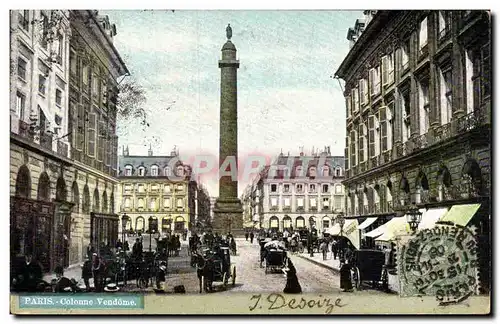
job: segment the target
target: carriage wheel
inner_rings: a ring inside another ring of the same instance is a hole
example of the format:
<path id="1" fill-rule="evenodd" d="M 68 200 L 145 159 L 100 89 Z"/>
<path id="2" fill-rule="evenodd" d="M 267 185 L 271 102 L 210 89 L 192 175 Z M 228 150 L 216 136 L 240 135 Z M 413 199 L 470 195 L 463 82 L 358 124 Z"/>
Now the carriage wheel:
<path id="1" fill-rule="evenodd" d="M 228 272 L 225 272 L 224 271 L 222 280 L 223 284 L 223 288 L 226 288 L 228 281 L 228 274 L 229 276 Z"/>
<path id="2" fill-rule="evenodd" d="M 350 271 L 351 273 L 351 280 L 353 288 L 358 289 L 359 289 L 361 281 L 359 269 L 356 267 L 352 267 Z"/>
<path id="3" fill-rule="evenodd" d="M 231 273 L 232 280 L 232 284 L 233 288 L 235 286 L 236 278 L 236 268 L 233 264 L 232 269 L 232 275 Z"/>
<path id="4" fill-rule="evenodd" d="M 143 289 L 144 289 L 148 286 L 148 282 L 146 280 L 142 275 L 141 277 L 137 279 L 137 284 L 138 288 Z"/>

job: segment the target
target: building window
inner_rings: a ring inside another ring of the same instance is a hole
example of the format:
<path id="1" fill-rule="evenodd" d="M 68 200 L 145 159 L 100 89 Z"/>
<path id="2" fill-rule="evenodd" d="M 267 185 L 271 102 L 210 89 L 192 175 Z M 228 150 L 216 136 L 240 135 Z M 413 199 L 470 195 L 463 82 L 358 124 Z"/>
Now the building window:
<path id="1" fill-rule="evenodd" d="M 359 125 L 359 134 L 358 138 L 359 144 L 358 142 L 359 148 L 359 161 L 360 163 L 366 161 L 367 157 L 367 144 L 366 137 L 367 133 L 366 129 L 366 125 L 362 123 L 362 124 Z"/>
<path id="2" fill-rule="evenodd" d="M 290 191 L 290 186 L 289 184 L 285 184 L 283 188 L 283 192 L 285 193 L 289 193 Z"/>
<path id="3" fill-rule="evenodd" d="M 334 208 L 337 210 L 342 209 L 342 201 L 343 197 L 341 196 L 334 196 Z"/>
<path id="4" fill-rule="evenodd" d="M 58 33 L 57 36 L 57 52 L 58 54 L 56 58 L 56 62 L 60 65 L 62 65 L 63 61 L 64 47 L 64 39 L 62 35 L 63 34 Z"/>
<path id="5" fill-rule="evenodd" d="M 286 207 L 290 207 L 290 198 L 286 197 L 288 198 L 284 198 L 284 206 Z"/>
<path id="6" fill-rule="evenodd" d="M 276 207 L 278 204 L 277 199 L 276 197 L 272 197 L 271 200 L 271 207 Z"/>
<path id="7" fill-rule="evenodd" d="M 451 121 L 452 113 L 452 74 L 451 69 L 444 70 L 446 71 L 441 70 L 440 77 L 440 91 L 441 97 L 440 95 L 441 110 L 440 108 L 441 114 L 441 124 L 444 125 Z"/>
<path id="8" fill-rule="evenodd" d="M 329 198 L 325 197 L 324 199 L 323 197 L 323 207 L 329 207 Z"/>
<path id="9" fill-rule="evenodd" d="M 125 208 L 130 208 L 130 204 L 131 200 L 130 198 L 125 198 L 124 205 Z"/>
<path id="10" fill-rule="evenodd" d="M 427 17 L 423 19 L 420 24 L 419 35 L 419 50 L 420 54 L 424 54 L 425 52 L 424 48 L 425 48 L 428 42 L 428 36 L 427 21 Z"/>
<path id="11" fill-rule="evenodd" d="M 138 201 L 138 208 L 144 208 L 144 200 L 143 198 L 139 198 Z"/>
<path id="12" fill-rule="evenodd" d="M 322 193 L 328 193 L 329 191 L 329 186 L 328 184 L 324 184 L 323 186 L 322 184 Z"/>
<path id="13" fill-rule="evenodd" d="M 154 176 L 158 176 L 158 166 L 154 165 L 151 168 L 151 175 Z"/>
<path id="14" fill-rule="evenodd" d="M 348 96 L 344 99 L 346 99 L 346 116 L 349 118 L 351 115 L 352 107 L 351 107 L 352 105 L 351 98 L 352 97 Z"/>
<path id="15" fill-rule="evenodd" d="M 46 51 L 48 47 L 48 41 L 49 23 L 49 19 L 47 15 L 43 10 L 41 13 L 42 27 L 43 31 L 42 32 L 42 37 L 40 40 L 42 46 Z"/>
<path id="16" fill-rule="evenodd" d="M 145 168 L 143 167 L 139 167 L 138 170 L 138 176 L 145 176 Z"/>
<path id="17" fill-rule="evenodd" d="M 355 112 L 359 110 L 360 106 L 359 99 L 359 94 L 357 86 L 356 88 L 355 88 L 351 90 L 353 101 L 353 111 Z"/>
<path id="18" fill-rule="evenodd" d="M 166 184 L 164 187 L 164 192 L 166 193 L 170 193 L 171 191 L 170 185 Z"/>
<path id="19" fill-rule="evenodd" d="M 480 77 L 481 85 L 481 100 L 483 100 L 487 97 L 489 97 L 491 93 L 490 83 L 491 65 L 491 54 L 490 43 L 481 46 L 481 79 Z"/>
<path id="20" fill-rule="evenodd" d="M 183 208 L 184 204 L 184 203 L 182 198 L 178 198 L 177 201 L 177 208 Z"/>
<path id="21" fill-rule="evenodd" d="M 354 167 L 356 165 L 357 159 L 356 160 L 357 154 L 357 135 L 355 130 L 351 131 L 350 147 L 350 151 L 351 155 L 350 157 L 351 167 Z"/>
<path id="22" fill-rule="evenodd" d="M 394 66 L 393 53 L 388 54 L 383 57 L 382 58 L 383 79 L 384 86 L 390 84 L 394 82 Z"/>
<path id="23" fill-rule="evenodd" d="M 22 120 L 24 119 L 25 101 L 25 95 L 18 91 L 17 90 L 16 101 L 16 115 Z"/>
<path id="24" fill-rule="evenodd" d="M 314 184 L 310 184 L 309 187 L 309 192 L 313 193 L 316 192 L 316 185 Z"/>
<path id="25" fill-rule="evenodd" d="M 336 177 L 340 177 L 342 176 L 341 172 L 341 168 L 339 167 L 337 167 L 335 171 L 335 175 Z"/>
<path id="26" fill-rule="evenodd" d="M 91 157 L 95 157 L 95 153 L 96 147 L 95 148 L 96 138 L 96 118 L 97 118 L 96 114 L 89 114 L 88 117 L 87 139 L 87 154 Z"/>
<path id="27" fill-rule="evenodd" d="M 145 192 L 145 188 L 144 184 L 139 184 L 138 187 L 138 191 L 139 193 L 143 193 Z"/>
<path id="28" fill-rule="evenodd" d="M 440 39 L 444 38 L 450 34 L 451 28 L 451 12 L 449 11 L 439 11 L 438 16 L 439 14 L 438 26 L 439 24 L 438 35 L 438 39 Z"/>
<path id="29" fill-rule="evenodd" d="M 316 198 L 310 198 L 310 207 L 312 208 L 316 208 L 317 206 L 316 202 Z"/>
<path id="30" fill-rule="evenodd" d="M 82 80 L 85 87 L 87 87 L 89 83 L 89 66 L 86 64 L 85 64 L 82 69 Z M 75 65 L 75 69 L 76 71 L 76 67 Z"/>
<path id="31" fill-rule="evenodd" d="M 27 67 L 27 62 L 23 59 L 19 57 L 18 60 L 18 65 L 17 70 L 19 78 L 20 78 L 24 81 L 26 81 L 27 77 L 26 71 Z"/>
<path id="32" fill-rule="evenodd" d="M 62 106 L 62 91 L 60 89 L 56 89 L 56 96 L 55 101 L 57 106 Z"/>
<path id="33" fill-rule="evenodd" d="M 374 96 L 380 94 L 380 65 L 376 67 L 369 70 L 369 77 L 370 91 L 370 95 Z"/>
<path id="34" fill-rule="evenodd" d="M 164 169 L 164 176 L 166 176 L 170 177 L 172 175 L 171 172 L 171 168 L 168 166 L 167 165 Z"/>
<path id="35" fill-rule="evenodd" d="M 303 208 L 304 206 L 304 198 L 297 198 L 297 207 L 299 208 Z"/>
<path id="36" fill-rule="evenodd" d="M 329 167 L 327 166 L 323 166 L 322 171 L 323 178 L 324 177 L 328 177 L 329 175 Z"/>
<path id="37" fill-rule="evenodd" d="M 401 55 L 401 73 L 403 73 L 409 66 L 409 62 L 410 44 L 409 39 L 404 41 L 400 49 Z"/>
<path id="38" fill-rule="evenodd" d="M 99 93 L 99 88 L 100 82 L 98 77 L 97 74 L 93 74 L 92 77 L 92 96 L 96 98 L 98 97 Z"/>
<path id="39" fill-rule="evenodd" d="M 342 185 L 338 184 L 335 186 L 335 193 L 338 194 L 342 194 Z"/>
<path id="40" fill-rule="evenodd" d="M 296 187 L 296 191 L 300 193 L 303 192 L 303 185 L 301 184 L 297 184 Z"/>
<path id="41" fill-rule="evenodd" d="M 157 192 L 159 187 L 158 186 L 157 184 L 151 184 L 151 191 L 153 192 Z"/>
<path id="42" fill-rule="evenodd" d="M 304 175 L 302 173 L 303 169 L 302 166 L 297 166 L 296 169 L 296 176 L 300 177 Z"/>
<path id="43" fill-rule="evenodd" d="M 378 156 L 380 154 L 379 149 L 380 151 L 380 147 L 379 142 L 380 144 L 379 124 L 376 115 L 372 115 L 368 117 L 369 145 L 369 156 L 372 157 Z"/>
<path id="44" fill-rule="evenodd" d="M 271 192 L 277 192 L 277 185 L 275 184 L 271 184 Z"/>
<path id="45" fill-rule="evenodd" d="M 150 210 L 155 210 L 156 208 L 156 200 L 155 198 L 151 198 L 150 203 Z"/>
<path id="46" fill-rule="evenodd" d="M 18 21 L 19 19 L 19 24 L 24 30 L 29 31 L 29 10 L 19 10 Z"/>
<path id="47" fill-rule="evenodd" d="M 403 128 L 402 135 L 403 143 L 407 141 L 410 138 L 411 134 L 411 115 L 410 102 L 409 93 L 410 92 L 406 91 L 399 97 L 400 99 L 400 103 L 402 107 L 401 112 L 402 110 Z"/>
<path id="48" fill-rule="evenodd" d="M 425 134 L 428 132 L 430 125 L 430 114 L 429 97 L 428 93 L 429 87 L 426 80 L 422 80 L 419 84 L 419 97 L 420 119 L 420 135 Z"/>
<path id="49" fill-rule="evenodd" d="M 309 176 L 312 177 L 316 177 L 316 169 L 315 167 L 311 167 L 309 170 Z"/>
<path id="50" fill-rule="evenodd" d="M 76 76 L 77 74 L 77 56 L 75 52 L 74 51 L 70 51 L 70 71 L 71 75 Z M 84 70 L 85 72 L 85 67 Z M 88 71 L 87 72 L 88 74 Z M 88 77 L 87 78 L 88 80 Z"/>
<path id="51" fill-rule="evenodd" d="M 124 187 L 124 193 L 130 194 L 132 190 L 132 185 L 130 184 L 125 184 Z"/>
<path id="52" fill-rule="evenodd" d="M 361 105 L 364 105 L 368 103 L 368 90 L 367 83 L 366 79 L 363 79 L 359 80 L 359 93 L 360 101 Z"/>
<path id="53" fill-rule="evenodd" d="M 176 170 L 177 176 L 181 176 L 180 177 L 184 175 L 184 167 L 180 166 L 178 166 Z"/>
<path id="54" fill-rule="evenodd" d="M 376 132 L 380 134 L 381 148 L 382 152 L 392 149 L 392 131 L 391 112 L 394 106 L 394 102 L 393 101 L 388 104 L 388 106 L 384 106 L 380 107 L 379 111 L 380 127 L 380 132 Z"/>
<path id="55" fill-rule="evenodd" d="M 38 91 L 41 95 L 45 96 L 46 90 L 46 80 L 47 80 L 45 76 L 41 74 L 39 76 Z"/>
<path id="56" fill-rule="evenodd" d="M 128 165 L 126 166 L 125 167 L 125 176 L 131 176 L 132 174 L 132 166 Z"/>
<path id="57" fill-rule="evenodd" d="M 183 191 L 184 187 L 182 184 L 177 184 L 176 189 L 176 191 Z"/>
<path id="58" fill-rule="evenodd" d="M 164 198 L 164 207 L 167 208 L 171 208 L 171 202 L 170 198 Z"/>

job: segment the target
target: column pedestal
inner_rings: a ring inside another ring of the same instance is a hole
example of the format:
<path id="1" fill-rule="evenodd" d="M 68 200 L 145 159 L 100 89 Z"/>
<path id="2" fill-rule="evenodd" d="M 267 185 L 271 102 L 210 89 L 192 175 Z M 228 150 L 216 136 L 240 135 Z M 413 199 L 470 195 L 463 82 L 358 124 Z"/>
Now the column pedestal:
<path id="1" fill-rule="evenodd" d="M 213 231 L 214 233 L 217 232 L 223 236 L 230 232 L 235 236 L 241 237 L 240 236 L 244 235 L 243 222 L 243 210 L 241 202 L 239 198 L 223 198 L 219 197 L 216 201 L 214 211 L 214 217 L 212 225 Z"/>

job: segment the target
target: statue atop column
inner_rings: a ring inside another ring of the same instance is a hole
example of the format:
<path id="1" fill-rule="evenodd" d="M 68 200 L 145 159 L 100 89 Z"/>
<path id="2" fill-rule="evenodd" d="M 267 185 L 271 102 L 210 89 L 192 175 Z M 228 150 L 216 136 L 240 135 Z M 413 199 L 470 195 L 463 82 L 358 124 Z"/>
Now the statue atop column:
<path id="1" fill-rule="evenodd" d="M 229 23 L 228 26 L 226 28 L 226 35 L 228 40 L 230 40 L 232 37 L 232 29 Z"/>

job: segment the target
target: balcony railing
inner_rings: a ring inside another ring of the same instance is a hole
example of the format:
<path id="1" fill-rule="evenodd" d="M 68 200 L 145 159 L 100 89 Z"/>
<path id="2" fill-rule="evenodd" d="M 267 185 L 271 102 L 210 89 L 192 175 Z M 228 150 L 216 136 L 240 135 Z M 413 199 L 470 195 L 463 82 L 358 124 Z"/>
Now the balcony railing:
<path id="1" fill-rule="evenodd" d="M 278 211 L 279 207 L 278 209 L 278 206 L 271 206 L 270 209 L 272 211 Z"/>
<path id="2" fill-rule="evenodd" d="M 331 208 L 328 206 L 323 206 L 322 209 L 323 211 L 327 211 Z"/>
<path id="3" fill-rule="evenodd" d="M 283 211 L 291 211 L 291 206 L 284 206 L 283 209 Z"/>
<path id="4" fill-rule="evenodd" d="M 319 209 L 315 206 L 311 206 L 313 207 L 310 207 L 310 211 L 313 211 L 314 212 L 318 210 Z"/>
<path id="5" fill-rule="evenodd" d="M 299 208 L 298 206 L 296 210 L 299 211 L 304 211 L 304 207 L 303 206 L 299 206 Z"/>

